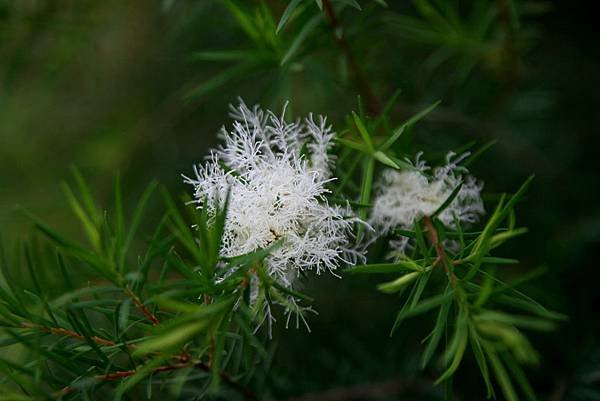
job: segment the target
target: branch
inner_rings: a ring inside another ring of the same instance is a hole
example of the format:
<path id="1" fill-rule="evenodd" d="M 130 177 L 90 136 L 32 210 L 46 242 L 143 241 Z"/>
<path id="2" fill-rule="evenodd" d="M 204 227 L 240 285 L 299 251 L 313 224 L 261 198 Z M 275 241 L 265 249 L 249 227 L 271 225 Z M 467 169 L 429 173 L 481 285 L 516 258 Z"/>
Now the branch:
<path id="1" fill-rule="evenodd" d="M 457 282 L 457 278 L 453 271 L 452 267 L 448 263 L 444 247 L 439 240 L 438 233 L 430 217 L 425 215 L 422 220 L 422 221 L 426 229 L 426 234 L 429 240 L 434 247 L 436 252 L 437 256 L 436 260 L 433 265 L 434 266 L 441 263 L 452 286 L 455 287 Z"/>
<path id="2" fill-rule="evenodd" d="M 258 398 L 253 391 L 237 382 L 224 372 L 219 373 L 221 380 L 249 401 L 258 401 Z M 196 361 L 194 362 L 190 362 L 165 365 L 153 369 L 153 373 L 157 373 L 171 371 L 185 368 L 194 367 L 206 372 L 210 372 L 210 366 L 200 361 Z M 136 370 L 130 370 L 126 371 L 119 371 L 101 375 L 96 375 L 94 378 L 98 381 L 103 381 L 103 382 L 119 380 L 135 375 L 138 371 Z M 62 394 L 69 394 L 77 390 L 72 387 L 66 387 L 62 390 Z"/>
<path id="3" fill-rule="evenodd" d="M 129 370 L 127 371 L 122 371 L 112 372 L 107 374 L 101 375 L 96 375 L 94 378 L 99 381 L 112 381 L 117 380 L 131 376 L 138 372 L 137 370 Z M 155 373 L 169 371 L 195 366 L 191 363 L 181 363 L 179 364 L 166 365 L 155 368 L 152 373 Z"/>
<path id="4" fill-rule="evenodd" d="M 171 364 L 158 367 L 153 371 L 155 373 L 169 371 L 193 366 L 206 372 L 210 372 L 210 365 L 200 361 L 190 362 L 190 357 L 187 351 L 183 350 L 181 355 L 172 357 L 182 363 Z M 47 327 L 31 323 L 22 323 L 21 328 L 33 329 L 56 335 L 73 338 L 81 341 L 85 341 L 84 336 L 72 330 L 60 327 Z M 237 382 L 224 372 L 219 373 L 222 381 L 242 395 L 249 401 L 258 401 L 257 397 L 251 390 Z M 130 370 L 126 371 L 120 371 L 94 376 L 97 381 L 114 381 L 134 375 L 138 370 Z M 104 346 L 115 346 L 116 342 L 97 336 L 92 336 L 91 339 L 98 344 Z M 65 387 L 62 391 L 63 394 L 68 394 L 76 390 L 72 387 Z M 128 348 L 135 349 L 136 344 L 126 344 Z"/>
<path id="5" fill-rule="evenodd" d="M 33 329 L 56 335 L 70 337 L 81 341 L 85 341 L 85 337 L 77 332 L 65 328 L 59 327 L 47 327 L 32 323 L 21 323 L 21 327 L 24 328 Z M 117 344 L 110 340 L 106 339 L 96 336 L 92 336 L 91 339 L 96 343 L 100 345 L 107 346 L 113 346 Z"/>
<path id="6" fill-rule="evenodd" d="M 342 33 L 338 35 L 338 31 L 341 27 L 340 23 L 335 13 L 333 6 L 329 0 L 323 0 L 322 2 L 324 11 L 336 41 L 341 51 L 347 60 L 351 73 L 353 76 L 359 91 L 362 93 L 366 101 L 368 111 L 374 116 L 381 114 L 382 108 L 380 101 L 375 95 L 373 90 L 363 73 L 355 57 L 349 44 L 346 40 Z"/>
<path id="7" fill-rule="evenodd" d="M 131 298 L 137 308 L 141 310 L 145 317 L 149 319 L 154 327 L 160 324 L 157 318 L 141 301 L 139 297 L 135 294 L 133 292 L 129 287 L 125 287 L 124 291 L 125 291 L 127 295 Z"/>

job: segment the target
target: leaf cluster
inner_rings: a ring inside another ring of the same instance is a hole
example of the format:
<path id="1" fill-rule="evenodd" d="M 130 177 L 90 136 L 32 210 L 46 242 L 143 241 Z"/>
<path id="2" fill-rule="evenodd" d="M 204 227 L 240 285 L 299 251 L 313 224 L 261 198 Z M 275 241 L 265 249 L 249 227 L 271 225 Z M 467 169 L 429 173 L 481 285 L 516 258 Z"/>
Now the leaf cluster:
<path id="1" fill-rule="evenodd" d="M 54 399 L 75 400 L 93 397 L 121 399 L 142 393 L 148 398 L 158 395 L 175 399 L 181 396 L 227 393 L 232 397 L 256 399 L 246 384 L 259 363 L 269 355 L 258 330 L 275 299 L 283 302 L 308 297 L 276 284 L 264 271 L 263 260 L 274 247 L 233 258 L 222 258 L 219 254 L 226 216 L 227 198 L 217 205 L 215 215 L 209 217 L 205 209 L 187 205 L 185 215 L 165 189 L 161 191 L 165 213 L 155 226 L 151 236 L 139 235 L 140 227 L 148 225 L 148 205 L 157 186 L 154 182 L 149 186 L 128 218 L 123 204 L 121 185 L 116 181 L 113 211 L 109 213 L 98 206 L 81 175 L 75 170 L 76 191 L 64 185 L 68 203 L 79 221 L 87 241 L 67 237 L 33 216 L 34 225 L 45 239 L 19 245 L 11 261 L 2 249 L 0 284 L 0 346 L 8 351 L 0 359 L 0 369 L 4 377 L 0 383 L 3 392 L 19 399 Z M 257 300 L 250 303 L 250 280 L 256 280 Z M 25 267 L 29 277 L 15 277 Z"/>
<path id="2" fill-rule="evenodd" d="M 496 250 L 507 241 L 525 234 L 528 230 L 517 226 L 514 209 L 525 193 L 532 180 L 532 176 L 511 196 L 502 195 L 498 200 L 490 217 L 480 230 L 465 230 L 455 218 L 455 228 L 446 227 L 437 217 L 453 202 L 461 188 L 459 184 L 435 212 L 416 221 L 412 230 L 397 229 L 392 235 L 407 238 L 413 246 L 410 253 L 392 255 L 392 261 L 372 263 L 350 267 L 345 272 L 350 275 L 364 274 L 392 276 L 393 278 L 378 285 L 378 291 L 401 298 L 402 305 L 395 318 L 391 331 L 392 335 L 406 319 L 420 315 L 435 315 L 435 323 L 423 341 L 426 345 L 421 358 L 421 368 L 427 368 L 438 350 L 442 350 L 438 365 L 443 370 L 436 383 L 446 382 L 449 387 L 469 348 L 476 361 L 487 389 L 488 397 L 496 397 L 493 381 L 497 383 L 506 399 L 514 401 L 519 399 L 519 392 L 530 401 L 537 399 L 528 381 L 521 365 L 536 365 L 540 359 L 523 330 L 551 331 L 565 316 L 547 309 L 518 289 L 520 285 L 538 276 L 543 270 L 539 269 L 508 282 L 499 278 L 509 266 L 517 264 L 517 260 L 494 255 Z M 339 171 L 342 177 L 335 193 L 352 190 L 348 185 L 357 176 L 354 170 L 361 164 L 355 153 L 362 155 L 361 186 L 353 190 L 360 195 L 361 217 L 366 218 L 371 201 L 375 164 L 400 170 L 413 168 L 390 149 L 412 125 L 433 109 L 437 103 L 394 128 L 381 129 L 385 114 L 373 120 L 353 113 L 346 136 L 338 141 L 344 147 L 341 154 L 352 154 L 351 163 L 343 159 Z M 487 143 L 463 162 L 468 165 L 492 145 Z"/>

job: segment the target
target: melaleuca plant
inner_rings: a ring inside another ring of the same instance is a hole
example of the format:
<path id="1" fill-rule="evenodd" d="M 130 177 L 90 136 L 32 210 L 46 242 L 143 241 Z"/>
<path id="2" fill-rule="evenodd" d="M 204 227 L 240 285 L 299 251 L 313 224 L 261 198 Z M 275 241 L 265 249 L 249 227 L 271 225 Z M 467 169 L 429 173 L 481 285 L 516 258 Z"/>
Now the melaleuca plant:
<path id="1" fill-rule="evenodd" d="M 291 87 L 290 78 L 304 69 L 319 72 L 305 82 L 304 93 L 323 85 L 328 97 L 338 100 L 340 88 L 361 92 L 364 103 L 343 122 L 310 115 L 298 120 L 284 109 L 273 112 L 241 103 L 230 109 L 231 122 L 221 131 L 221 144 L 183 176 L 190 194 L 174 198 L 164 187 L 156 197 L 156 184 L 151 184 L 129 211 L 118 179 L 111 206 L 100 207 L 82 177 L 74 172 L 75 190 L 65 185 L 66 201 L 81 225 L 82 239 L 65 235 L 32 215 L 38 234 L 9 252 L 0 248 L 0 347 L 7 351 L 0 358 L 0 400 L 26 400 L 273 399 L 266 378 L 275 348 L 274 325 L 294 326 L 310 335 L 310 320 L 320 318 L 302 284 L 328 274 L 338 277 L 338 287 L 362 274 L 382 277 L 377 289 L 400 306 L 395 317 L 390 316 L 391 335 L 400 330 L 405 320 L 422 314 L 430 333 L 424 340 L 420 366 L 437 374 L 436 384 L 446 385 L 445 399 L 453 398 L 453 378 L 471 359 L 478 367 L 489 397 L 536 400 L 522 365 L 535 365 L 540 359 L 526 335 L 526 330 L 551 330 L 563 316 L 548 310 L 517 288 L 535 275 L 529 273 L 505 283 L 501 270 L 518 262 L 497 251 L 502 244 L 527 232 L 516 224 L 515 208 L 524 195 L 531 177 L 514 194 L 485 199 L 483 183 L 472 170 L 473 163 L 490 145 L 476 149 L 473 144 L 428 161 L 410 135 L 414 125 L 438 105 L 432 105 L 400 124 L 391 116 L 398 94 L 383 106 L 352 46 L 368 30 L 344 26 L 342 15 L 346 8 L 361 9 L 359 2 L 342 0 L 292 0 L 282 9 L 278 24 L 267 2 L 223 1 L 249 42 L 240 49 L 220 49 L 195 52 L 193 60 L 232 64 L 185 94 L 194 100 L 258 72 L 267 76 L 267 89 Z M 480 0 L 465 21 L 455 6 L 420 0 L 414 2 L 420 16 L 410 18 L 389 9 L 378 22 L 402 29 L 390 30 L 393 38 L 405 38 L 437 51 L 426 64 L 432 72 L 448 62 L 457 65 L 456 82 L 464 82 L 480 62 L 500 76 L 519 63 L 527 32 L 518 28 L 517 15 Z M 370 9 L 385 10 L 386 1 L 364 1 Z M 283 90 L 273 103 L 290 96 Z M 383 74 L 378 86 L 390 85 Z"/>
<path id="2" fill-rule="evenodd" d="M 67 200 L 80 222 L 87 241 L 68 238 L 34 217 L 35 226 L 48 240 L 21 243 L 10 259 L 2 250 L 2 284 L 0 288 L 1 346 L 14 348 L 18 343 L 19 357 L 0 359 L 0 369 L 6 375 L 2 385 L 10 399 L 107 399 L 200 398 L 208 396 L 257 400 L 265 390 L 252 380 L 268 358 L 272 324 L 308 326 L 312 314 L 311 297 L 301 292 L 302 281 L 318 278 L 320 273 L 377 274 L 392 276 L 377 287 L 384 293 L 399 294 L 403 303 L 393 323 L 392 334 L 406 318 L 431 312 L 436 315 L 422 355 L 422 368 L 435 361 L 441 373 L 437 382 L 450 383 L 468 350 L 473 353 L 491 397 L 497 384 L 507 399 L 518 400 L 513 380 L 527 399 L 536 399 L 520 365 L 538 361 L 538 356 L 521 329 L 550 330 L 561 316 L 548 310 L 515 288 L 523 279 L 505 284 L 494 275 L 497 268 L 517 261 L 492 255 L 501 244 L 526 232 L 516 225 L 514 209 L 531 179 L 512 195 L 500 197 L 484 221 L 483 184 L 468 173 L 467 167 L 481 152 L 447 155 L 445 164 L 432 170 L 419 153 L 414 160 L 392 152 L 392 145 L 431 108 L 391 130 L 383 129 L 385 114 L 375 120 L 353 112 L 344 136 L 337 136 L 324 117 L 287 121 L 284 110 L 280 116 L 241 104 L 232 108 L 233 126 L 222 130 L 222 144 L 194 169 L 195 176 L 183 180 L 193 186 L 193 199 L 174 200 L 163 188 L 164 215 L 145 235 L 146 206 L 157 184 L 147 189 L 128 219 L 118 179 L 112 210 L 100 209 L 80 175 L 75 173 L 78 196 L 66 185 Z M 366 260 L 366 252 L 375 242 L 389 249 L 380 260 Z"/>
<path id="3" fill-rule="evenodd" d="M 329 152 L 335 135 L 322 115 L 315 123 L 312 115 L 302 121 L 289 123 L 284 120 L 285 108 L 282 117 L 255 107 L 251 111 L 243 102 L 231 111 L 235 120 L 232 131 L 222 130 L 224 145 L 211 153 L 209 160 L 195 169 L 196 177 L 184 179 L 194 186 L 196 202 L 213 220 L 219 211 L 213 206 L 222 198 L 228 198 L 227 218 L 224 223 L 220 255 L 231 258 L 246 253 L 273 247 L 265 261 L 255 267 L 259 273 L 250 279 L 250 303 L 263 310 L 262 315 L 270 327 L 272 319 L 271 305 L 275 303 L 284 306 L 288 324 L 293 315 L 308 327 L 303 311 L 292 291 L 284 298 L 269 298 L 269 288 L 272 284 L 290 291 L 297 286 L 301 273 L 312 270 L 318 275 L 322 272 L 334 273 L 340 264 L 351 265 L 359 259 L 364 261 L 363 253 L 354 242 L 354 224 L 365 225 L 350 208 L 328 203 L 326 195 L 330 192 L 326 185 L 335 179 L 330 176 L 334 161 Z M 260 277 L 268 277 L 266 282 Z"/>
<path id="4" fill-rule="evenodd" d="M 391 334 L 398 330 L 404 320 L 422 314 L 435 316 L 429 335 L 423 339 L 425 346 L 421 356 L 421 367 L 425 368 L 434 360 L 441 372 L 434 384 L 447 383 L 446 397 L 452 398 L 452 378 L 462 362 L 466 352 L 472 352 L 486 387 L 488 398 L 496 398 L 495 385 L 507 400 L 518 400 L 521 393 L 529 401 L 537 398 L 521 366 L 525 364 L 537 365 L 539 357 L 522 330 L 552 330 L 563 315 L 550 311 L 515 287 L 533 277 L 524 276 L 507 283 L 497 277 L 497 270 L 504 266 L 518 263 L 516 259 L 494 256 L 494 251 L 506 242 L 527 232 L 526 228 L 517 226 L 514 209 L 532 180 L 532 175 L 512 196 L 503 195 L 489 206 L 492 211 L 486 221 L 482 195 L 483 183 L 472 176 L 467 167 L 488 148 L 489 144 L 472 153 L 466 151 L 459 155 L 449 151 L 444 164 L 432 170 L 422 158 L 423 152 L 418 153 L 413 161 L 407 157 L 402 160 L 387 151 L 417 120 L 429 112 L 435 105 L 383 135 L 375 135 L 385 115 L 373 120 L 353 114 L 354 128 L 350 130 L 354 137 L 338 140 L 342 145 L 362 155 L 362 159 L 356 157 L 344 171 L 351 171 L 362 163 L 361 185 L 358 193 L 362 214 L 375 229 L 375 236 L 387 242 L 387 260 L 350 267 L 344 271 L 350 275 L 369 274 L 392 276 L 392 280 L 384 281 L 376 287 L 383 293 L 398 295 L 402 304 L 393 321 Z M 374 179 L 375 163 L 380 163 L 382 170 L 379 179 Z M 341 187 L 349 180 L 343 177 Z M 439 349 L 443 355 L 434 358 Z"/>

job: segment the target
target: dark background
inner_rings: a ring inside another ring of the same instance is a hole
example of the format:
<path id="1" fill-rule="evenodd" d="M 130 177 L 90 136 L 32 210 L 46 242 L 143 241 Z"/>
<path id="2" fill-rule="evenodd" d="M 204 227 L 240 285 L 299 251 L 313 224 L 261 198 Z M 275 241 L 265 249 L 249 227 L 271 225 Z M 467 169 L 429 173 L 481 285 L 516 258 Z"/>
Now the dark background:
<path id="1" fill-rule="evenodd" d="M 277 59 L 224 76 L 235 62 L 212 62 L 195 55 L 199 51 L 254 48 L 223 1 L 132 1 L 0 0 L 0 233 L 8 243 L 31 233 L 31 224 L 17 209 L 22 206 L 56 226 L 76 233 L 60 184 L 70 176 L 70 165 L 80 168 L 98 197 L 108 202 L 116 172 L 120 172 L 129 198 L 133 201 L 152 178 L 176 192 L 186 191 L 179 174 L 190 174 L 193 163 L 200 161 L 217 141 L 216 132 L 227 120 L 227 105 L 241 96 L 249 103 L 259 102 L 278 111 L 289 98 L 293 112 L 299 115 L 312 111 L 325 114 L 341 130 L 346 115 L 357 107 L 357 87 L 325 21 L 313 30 L 293 61 L 282 67 Z M 409 3 L 390 1 L 388 10 L 365 0 L 362 12 L 346 7 L 339 18 L 365 78 L 378 98 L 385 100 L 399 87 L 403 92 L 391 116 L 396 123 L 441 98 L 442 104 L 416 128 L 414 140 L 401 151 L 411 154 L 423 148 L 434 160 L 443 152 L 473 140 L 482 144 L 494 138 L 498 143 L 471 167 L 474 174 L 485 181 L 488 195 L 515 190 L 531 172 L 537 176 L 524 202 L 517 209 L 519 223 L 530 228 L 529 234 L 505 246 L 501 252 L 520 259 L 519 272 L 545 265 L 546 273 L 527 285 L 525 290 L 546 305 L 571 317 L 554 333 L 533 334 L 532 340 L 542 356 L 540 367 L 528 370 L 540 398 L 554 401 L 600 399 L 600 372 L 598 271 L 600 227 L 598 150 L 600 90 L 600 53 L 597 38 L 597 20 L 589 3 L 568 1 L 544 2 L 542 13 L 524 14 L 510 48 L 501 41 L 502 17 L 496 21 L 484 52 L 472 51 L 464 44 L 452 45 L 446 62 L 434 66 L 432 59 L 440 47 L 405 34 L 393 20 L 397 14 L 417 15 Z M 405 386 L 401 399 L 439 398 L 441 389 L 427 390 L 435 372 L 417 373 L 420 341 L 427 333 L 420 319 L 408 323 L 392 339 L 388 335 L 398 300 L 376 293 L 374 279 L 347 277 L 341 280 L 325 276 L 309 282 L 307 290 L 315 297 L 319 315 L 310 320 L 312 331 L 276 329 L 276 351 L 266 381 L 273 396 L 283 398 L 333 388 L 345 389 L 373 385 L 383 388 L 391 382 Z M 484 399 L 475 363 L 467 358 L 457 378 L 456 391 L 464 399 Z M 303 15 L 319 12 L 314 4 L 280 33 L 285 50 L 302 27 Z M 262 1 L 277 21 L 287 2 Z M 469 9 L 487 2 L 461 2 L 457 9 L 467 17 Z M 261 7 L 261 1 L 242 2 L 245 10 Z M 531 3 L 515 2 L 522 11 Z"/>

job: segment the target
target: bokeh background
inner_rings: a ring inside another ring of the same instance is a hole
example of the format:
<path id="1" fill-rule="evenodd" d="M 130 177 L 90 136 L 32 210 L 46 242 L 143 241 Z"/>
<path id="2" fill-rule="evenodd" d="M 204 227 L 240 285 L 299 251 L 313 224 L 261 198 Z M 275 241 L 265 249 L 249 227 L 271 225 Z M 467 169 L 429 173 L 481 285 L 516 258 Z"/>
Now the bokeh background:
<path id="1" fill-rule="evenodd" d="M 181 180 L 217 141 L 216 132 L 227 120 L 227 106 L 239 97 L 279 110 L 287 99 L 294 114 L 326 113 L 335 126 L 344 127 L 344 117 L 357 108 L 357 94 L 366 92 L 356 80 L 350 61 L 314 2 L 307 1 L 277 36 L 273 30 L 288 1 L 146 0 L 0 0 L 0 233 L 6 243 L 31 234 L 31 224 L 18 210 L 23 207 L 63 230 L 77 232 L 60 188 L 73 164 L 80 169 L 99 198 L 109 202 L 115 175 L 119 172 L 127 189 L 126 198 L 135 199 L 150 180 L 156 179 L 175 192 L 187 191 Z M 599 287 L 600 231 L 598 144 L 600 121 L 600 53 L 597 40 L 597 19 L 585 1 L 433 1 L 440 15 L 456 15 L 449 25 L 421 15 L 417 3 L 388 0 L 388 7 L 364 0 L 360 11 L 350 6 L 339 9 L 337 30 L 343 32 L 360 71 L 374 98 L 383 103 L 397 88 L 403 91 L 391 115 L 398 122 L 441 98 L 442 104 L 418 125 L 402 151 L 411 154 L 422 149 L 435 160 L 441 153 L 473 141 L 483 144 L 496 139 L 496 145 L 472 166 L 473 173 L 485 181 L 488 196 L 516 189 L 531 172 L 537 176 L 524 202 L 518 208 L 518 222 L 530 228 L 529 234 L 505 247 L 506 256 L 521 258 L 520 272 L 545 266 L 545 273 L 527 285 L 526 290 L 542 303 L 571 317 L 554 333 L 533 334 L 533 341 L 542 356 L 539 368 L 527 370 L 540 397 L 551 401 L 600 399 Z M 376 293 L 372 279 L 323 277 L 307 284 L 320 314 L 311 319 L 311 331 L 277 329 L 275 351 L 264 380 L 273 396 L 282 399 L 440 399 L 441 389 L 429 389 L 434 372 L 417 372 L 421 338 L 427 335 L 419 318 L 407 323 L 393 339 L 387 336 L 399 301 Z M 460 399 L 477 400 L 485 398 L 474 361 L 467 358 L 455 386 Z M 240 12 L 258 26 L 253 37 Z"/>

